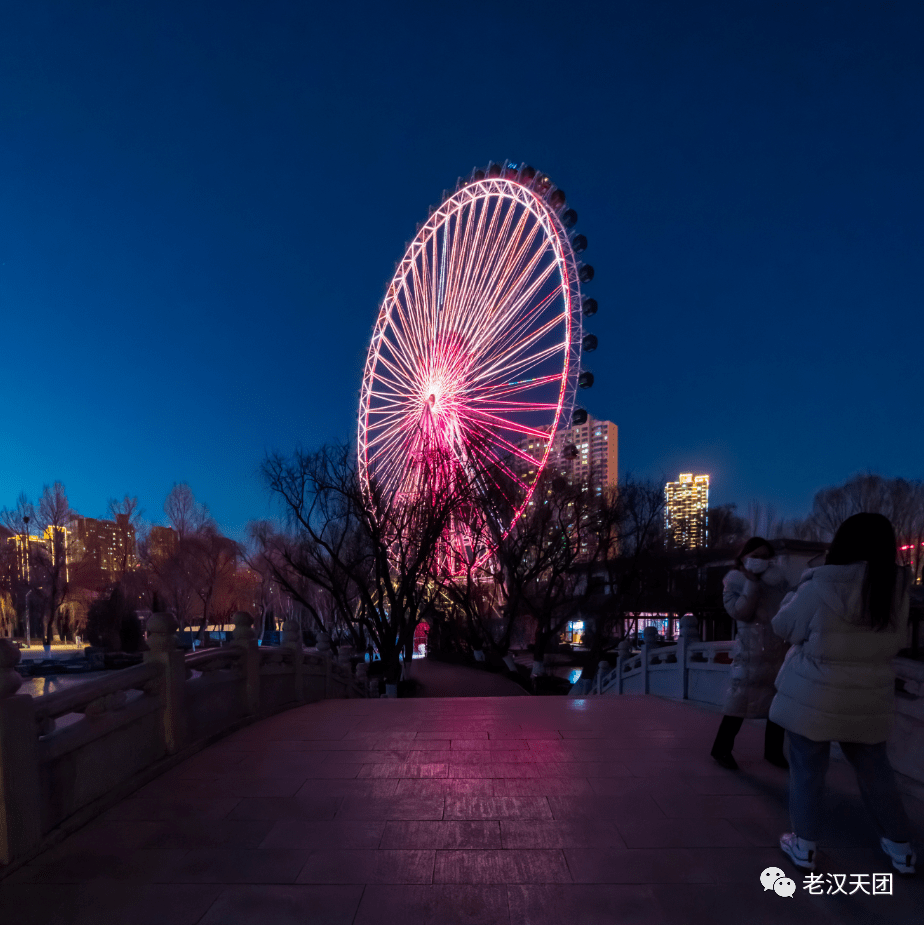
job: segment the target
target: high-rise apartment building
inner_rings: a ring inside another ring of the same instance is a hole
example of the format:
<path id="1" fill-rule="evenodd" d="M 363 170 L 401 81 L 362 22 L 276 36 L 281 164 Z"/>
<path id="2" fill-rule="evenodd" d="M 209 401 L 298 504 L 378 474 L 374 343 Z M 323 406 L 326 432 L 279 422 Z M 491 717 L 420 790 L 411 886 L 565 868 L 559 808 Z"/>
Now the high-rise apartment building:
<path id="1" fill-rule="evenodd" d="M 550 469 L 556 469 L 574 480 L 589 478 L 600 492 L 605 487 L 615 487 L 618 480 L 618 427 L 613 423 L 588 416 L 583 423 L 557 431 L 554 436 L 548 464 Z M 519 447 L 532 457 L 541 459 L 546 445 L 545 440 L 530 438 L 520 442 Z M 535 476 L 535 470 L 529 471 L 528 463 L 520 460 L 519 468 L 528 476 Z"/>
<path id="2" fill-rule="evenodd" d="M 677 482 L 668 482 L 665 487 L 665 543 L 668 548 L 681 549 L 692 549 L 706 546 L 708 541 L 708 509 L 709 475 L 682 474 Z"/>
<path id="3" fill-rule="evenodd" d="M 34 580 L 40 581 L 41 569 L 61 567 L 59 574 L 66 583 L 70 578 L 69 570 L 74 558 L 72 548 L 70 527 L 58 526 L 48 526 L 41 535 L 22 534 L 4 531 L 9 545 L 13 550 L 9 564 L 9 575 L 7 580 L 16 580 L 28 583 Z M 36 573 L 37 566 L 41 566 L 40 571 Z"/>
<path id="4" fill-rule="evenodd" d="M 153 525 L 148 535 L 148 544 L 150 555 L 154 558 L 160 560 L 166 559 L 174 553 L 179 541 L 179 536 L 173 528 Z"/>
<path id="5" fill-rule="evenodd" d="M 118 514 L 115 521 L 99 520 L 78 515 L 69 523 L 70 544 L 70 559 L 80 563 L 80 581 L 90 586 L 101 585 L 116 581 L 126 571 L 135 565 L 135 530 L 126 514 Z"/>

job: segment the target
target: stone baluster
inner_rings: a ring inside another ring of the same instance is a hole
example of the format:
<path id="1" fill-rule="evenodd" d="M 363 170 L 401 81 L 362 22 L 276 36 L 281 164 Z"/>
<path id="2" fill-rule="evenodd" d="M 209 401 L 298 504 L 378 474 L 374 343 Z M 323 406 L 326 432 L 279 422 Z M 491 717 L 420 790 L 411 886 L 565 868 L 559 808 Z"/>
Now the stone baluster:
<path id="1" fill-rule="evenodd" d="M 698 641 L 698 622 L 692 614 L 687 614 L 680 619 L 678 634 L 678 664 L 681 671 L 682 680 L 681 698 L 685 700 L 689 698 L 689 646 Z"/>
<path id="2" fill-rule="evenodd" d="M 187 742 L 187 727 L 185 705 L 185 684 L 187 677 L 184 653 L 177 646 L 177 636 L 178 624 L 173 615 L 168 613 L 156 613 L 147 618 L 146 624 L 148 651 L 143 653 L 144 662 L 156 662 L 165 666 L 161 689 L 164 697 L 163 727 L 167 754 L 173 754 L 181 750 Z"/>
<path id="3" fill-rule="evenodd" d="M 369 689 L 368 666 L 366 662 L 359 662 L 356 667 L 356 681 L 364 692 L 365 696 L 369 697 Z"/>
<path id="4" fill-rule="evenodd" d="M 316 647 L 324 662 L 324 699 L 331 698 L 332 676 L 332 663 L 331 640 L 329 635 L 325 632 L 318 632 L 316 639 Z"/>
<path id="5" fill-rule="evenodd" d="M 291 649 L 293 658 L 295 697 L 298 702 L 304 702 L 305 698 L 304 687 L 304 651 L 300 622 L 293 619 L 287 619 L 283 626 L 283 647 Z"/>
<path id="6" fill-rule="evenodd" d="M 354 697 L 354 691 L 352 681 L 352 663 L 351 659 L 354 652 L 354 647 L 346 644 L 341 644 L 338 648 L 337 664 L 341 670 L 345 686 L 344 697 L 349 698 Z"/>
<path id="7" fill-rule="evenodd" d="M 596 679 L 596 693 L 599 695 L 603 693 L 603 679 L 610 669 L 610 663 L 604 660 L 598 661 L 598 667 Z"/>
<path id="8" fill-rule="evenodd" d="M 36 719 L 32 697 L 28 695 L 16 695 L 22 681 L 15 667 L 22 657 L 19 649 L 9 639 L 1 638 L 0 643 L 0 863 L 8 864 L 15 858 L 33 849 L 41 840 L 41 800 Z"/>
<path id="9" fill-rule="evenodd" d="M 624 675 L 626 662 L 631 656 L 631 644 L 628 638 L 623 638 L 617 646 L 617 693 L 621 695 L 624 689 Z"/>
<path id="10" fill-rule="evenodd" d="M 650 662 L 651 654 L 657 647 L 657 628 L 651 625 L 644 627 L 643 634 L 642 654 L 643 690 L 646 695 L 650 692 Z"/>
<path id="11" fill-rule="evenodd" d="M 241 656 L 245 682 L 245 701 L 246 709 L 249 715 L 258 715 L 260 711 L 260 654 L 256 634 L 253 629 L 254 621 L 252 616 L 246 612 L 240 611 L 233 614 L 232 621 L 235 628 L 228 646 L 243 650 Z"/>

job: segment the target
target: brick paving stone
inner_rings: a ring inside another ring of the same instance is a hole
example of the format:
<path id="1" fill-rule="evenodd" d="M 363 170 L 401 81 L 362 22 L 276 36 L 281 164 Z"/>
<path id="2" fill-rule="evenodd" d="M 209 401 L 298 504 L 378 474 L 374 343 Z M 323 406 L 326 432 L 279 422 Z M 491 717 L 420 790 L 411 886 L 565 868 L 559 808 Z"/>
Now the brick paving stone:
<path id="1" fill-rule="evenodd" d="M 591 797 L 594 792 L 588 780 L 583 778 L 495 778 L 493 782 L 493 796 L 576 796 Z"/>
<path id="2" fill-rule="evenodd" d="M 378 820 L 401 819 L 443 819 L 444 798 L 440 796 L 415 798 L 407 797 L 399 797 L 367 798 L 365 797 L 345 797 L 336 819 L 359 819 Z"/>
<path id="3" fill-rule="evenodd" d="M 197 925 L 220 893 L 220 887 L 198 884 L 159 883 L 155 884 L 97 879 L 74 888 L 68 903 L 65 917 L 61 921 L 71 925 L 98 925 L 105 922 L 131 923 L 131 925 Z M 53 916 L 47 925 L 58 924 Z"/>
<path id="4" fill-rule="evenodd" d="M 497 821 L 469 820 L 451 820 L 447 821 L 391 821 L 387 823 L 380 845 L 380 849 L 391 848 L 445 849 L 498 849 L 502 848 L 500 823 Z"/>
<path id="5" fill-rule="evenodd" d="M 809 897 L 776 840 L 788 827 L 786 774 L 762 761 L 763 724 L 746 720 L 735 744 L 741 772 L 726 772 L 707 755 L 719 717 L 715 711 L 644 695 L 580 699 L 515 696 L 381 701 L 328 701 L 302 706 L 249 727 L 211 746 L 144 787 L 0 883 L 0 921 L 25 925 L 103 922 L 208 925 L 266 923 L 496 923 L 688 923 L 864 925 L 916 922 L 924 905 L 924 877 L 894 883 L 894 897 Z M 833 761 L 817 869 L 824 874 L 889 871 L 863 807 L 849 766 Z M 778 866 L 801 884 L 792 900 L 763 891 L 758 876 L 767 866 Z M 924 803 L 908 799 L 909 812 L 923 831 Z"/>
<path id="6" fill-rule="evenodd" d="M 573 880 L 580 883 L 615 884 L 631 883 L 640 884 L 716 882 L 716 872 L 709 863 L 708 852 L 691 849 L 628 849 L 624 847 L 588 848 L 566 846 L 564 852 Z M 758 867 L 751 863 L 747 882 L 754 882 L 755 870 L 759 872 L 769 865 Z M 771 862 L 776 863 L 779 857 L 774 857 Z"/>
<path id="7" fill-rule="evenodd" d="M 353 925 L 509 925 L 507 888 L 503 885 L 436 884 L 431 886 L 410 886 L 370 885 L 365 890 Z"/>
<path id="8" fill-rule="evenodd" d="M 566 820 L 542 821 L 515 820 L 505 819 L 500 822 L 502 842 L 505 849 L 545 848 L 624 848 L 624 842 L 615 825 L 604 820 L 584 817 Z"/>
<path id="9" fill-rule="evenodd" d="M 435 851 L 407 849 L 397 850 L 379 848 L 375 850 L 329 849 L 312 852 L 298 876 L 297 883 L 317 883 L 340 884 L 355 883 L 428 884 L 433 882 Z"/>
<path id="10" fill-rule="evenodd" d="M 655 900 L 655 889 L 650 885 L 627 885 L 544 884 L 540 885 L 507 885 L 510 925 L 557 925 L 574 920 L 586 925 L 674 925 L 676 921 L 667 918 Z M 747 920 L 729 919 L 729 923 L 748 925 Z M 717 922 L 722 920 L 708 918 L 703 921 Z"/>
<path id="11" fill-rule="evenodd" d="M 40 855 L 32 862 L 23 866 L 3 882 L 3 886 L 21 883 L 45 884 L 82 883 L 97 879 L 130 880 L 145 882 L 159 882 L 170 876 L 175 864 L 190 853 L 188 849 L 139 849 L 117 852 L 99 847 L 94 850 L 64 844 Z"/>
<path id="12" fill-rule="evenodd" d="M 278 884 L 295 883 L 300 872 L 312 854 L 311 850 L 273 849 L 193 849 L 171 860 L 169 869 L 164 868 L 152 879 L 157 882 L 223 884 L 256 883 Z"/>
<path id="13" fill-rule="evenodd" d="M 351 925 L 363 894 L 363 887 L 359 885 L 305 885 L 275 886 L 238 886 L 224 889 L 196 925 L 307 925 Z"/>
<path id="14" fill-rule="evenodd" d="M 471 779 L 462 778 L 458 779 L 442 778 L 407 778 L 399 781 L 394 795 L 407 797 L 418 796 L 481 796 L 488 797 L 496 795 L 495 790 L 496 780 L 491 778 Z"/>
<path id="15" fill-rule="evenodd" d="M 277 821 L 258 847 L 265 848 L 296 849 L 318 849 L 327 848 L 360 849 L 377 848 L 384 832 L 385 821 L 336 820 L 328 822 L 307 822 L 300 820 L 287 819 Z"/>
<path id="16" fill-rule="evenodd" d="M 344 797 L 325 794 L 305 794 L 289 797 L 258 797 L 242 798 L 227 814 L 228 819 L 267 819 L 274 820 L 290 818 L 315 821 L 332 820 L 341 804 Z"/>
<path id="17" fill-rule="evenodd" d="M 456 797 L 450 796 L 446 798 L 444 819 L 551 819 L 552 815 L 546 797 Z"/>
<path id="18" fill-rule="evenodd" d="M 538 850 L 457 850 L 437 851 L 434 878 L 434 883 L 526 883 L 535 884 L 558 883 L 571 883 L 571 878 L 562 851 L 536 849 Z"/>
<path id="19" fill-rule="evenodd" d="M 399 782 L 398 778 L 362 779 L 306 779 L 303 784 L 293 795 L 297 797 L 307 794 L 315 795 L 324 794 L 334 797 L 343 796 L 372 797 L 389 797 L 394 795 Z"/>

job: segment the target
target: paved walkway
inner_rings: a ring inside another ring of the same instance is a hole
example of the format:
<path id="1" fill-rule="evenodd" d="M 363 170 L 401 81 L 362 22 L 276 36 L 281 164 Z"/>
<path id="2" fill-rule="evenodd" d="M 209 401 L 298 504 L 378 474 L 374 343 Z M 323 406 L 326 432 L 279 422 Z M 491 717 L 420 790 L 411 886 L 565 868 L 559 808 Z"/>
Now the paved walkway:
<path id="1" fill-rule="evenodd" d="M 417 659 L 412 662 L 411 669 L 412 677 L 421 683 L 421 689 L 418 696 L 427 698 L 442 697 L 485 697 L 530 696 L 521 686 L 504 675 L 461 665 L 454 665 L 430 659 Z"/>
<path id="2" fill-rule="evenodd" d="M 719 716 L 703 709 L 650 696 L 587 699 L 535 697 L 329 701 L 298 708 L 240 731 L 178 766 L 0 884 L 0 921 L 24 925 L 321 925 L 421 925 L 449 923 L 620 925 L 906 923 L 922 921 L 924 877 L 893 881 L 893 896 L 808 894 L 801 876 L 776 848 L 777 835 L 788 828 L 785 773 L 761 761 L 761 724 L 746 722 L 735 749 L 742 771 L 721 770 L 707 755 Z M 818 872 L 843 875 L 889 871 L 862 810 L 848 767 L 832 765 L 828 823 Z M 797 882 L 791 899 L 762 889 L 760 873 L 777 866 Z M 924 833 L 924 805 L 909 797 L 910 809 Z"/>

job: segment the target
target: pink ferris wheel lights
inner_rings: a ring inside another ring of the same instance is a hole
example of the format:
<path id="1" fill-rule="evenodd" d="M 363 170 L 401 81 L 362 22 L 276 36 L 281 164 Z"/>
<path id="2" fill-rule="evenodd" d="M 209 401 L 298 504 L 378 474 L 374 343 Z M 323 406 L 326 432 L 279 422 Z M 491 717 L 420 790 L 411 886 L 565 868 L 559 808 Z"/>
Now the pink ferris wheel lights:
<path id="1" fill-rule="evenodd" d="M 588 267 L 579 265 L 560 214 L 565 199 L 549 193 L 550 181 L 530 168 L 508 163 L 477 171 L 435 210 L 414 237 L 397 268 L 379 312 L 365 366 L 359 412 L 358 446 L 360 473 L 367 490 L 373 479 L 382 490 L 409 501 L 462 480 L 476 492 L 489 481 L 506 495 L 510 528 L 530 500 L 536 478 L 548 461 L 552 435 L 562 419 L 569 423 L 580 370 L 582 301 L 579 282 Z M 462 560 L 484 562 L 492 548 L 470 523 L 453 522 L 446 536 L 448 568 Z M 433 458 L 452 460 L 435 474 L 426 467 Z"/>

